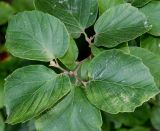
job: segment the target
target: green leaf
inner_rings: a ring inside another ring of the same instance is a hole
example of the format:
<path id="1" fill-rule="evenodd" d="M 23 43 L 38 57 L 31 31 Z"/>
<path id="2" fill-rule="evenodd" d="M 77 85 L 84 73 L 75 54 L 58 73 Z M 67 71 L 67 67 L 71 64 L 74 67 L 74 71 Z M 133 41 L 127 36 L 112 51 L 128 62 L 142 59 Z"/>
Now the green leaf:
<path id="1" fill-rule="evenodd" d="M 147 33 L 149 33 L 156 36 L 160 36 L 160 11 L 159 13 L 160 9 L 160 1 L 153 1 L 151 2 L 142 8 L 140 9 L 147 17 L 149 21 L 152 25 L 152 29 Z"/>
<path id="2" fill-rule="evenodd" d="M 106 50 L 109 50 L 110 48 L 101 47 L 97 47 L 93 45 L 91 46 L 91 50 L 94 56 L 96 56 Z M 125 53 L 129 54 L 130 52 L 128 45 L 128 43 L 123 43 L 121 44 L 120 44 L 117 46 L 115 48 L 120 50 L 124 52 Z"/>
<path id="3" fill-rule="evenodd" d="M 80 34 L 84 32 L 86 28 L 92 25 L 95 21 L 97 17 L 98 9 L 98 4 L 97 0 L 35 0 L 35 5 L 37 9 L 51 14 L 55 16 L 61 20 L 63 22 L 64 22 L 69 32 L 73 37 L 77 38 L 81 35 Z"/>
<path id="4" fill-rule="evenodd" d="M 0 110 L 4 105 L 4 83 L 3 78 L 0 78 Z"/>
<path id="5" fill-rule="evenodd" d="M 127 54 L 131 54 L 130 53 L 129 47 L 127 42 L 125 43 L 120 44 L 115 48 L 118 49 Z"/>
<path id="6" fill-rule="evenodd" d="M 145 127 L 138 126 L 131 129 L 129 129 L 123 128 L 115 131 L 150 131 L 150 129 Z"/>
<path id="7" fill-rule="evenodd" d="M 78 48 L 74 40 L 72 39 L 71 38 L 69 48 L 65 55 L 61 58 L 58 59 L 67 67 L 72 70 L 74 70 L 76 67 L 76 61 L 78 57 Z"/>
<path id="8" fill-rule="evenodd" d="M 33 1 L 35 0 L 12 0 L 11 3 L 11 5 L 17 10 L 15 11 L 20 11 L 33 10 L 34 8 L 34 6 Z"/>
<path id="9" fill-rule="evenodd" d="M 110 118 L 114 120 L 112 121 L 117 121 L 123 124 L 123 125 L 132 127 L 142 125 L 148 120 L 149 120 L 150 116 L 150 111 L 151 111 L 149 106 L 148 104 L 144 104 L 143 106 L 137 108 L 134 112 L 130 113 L 121 113 L 114 115 L 107 114 L 107 116 L 112 117 Z"/>
<path id="10" fill-rule="evenodd" d="M 121 4 L 121 5 L 111 8 L 105 12 L 104 12 L 102 16 L 100 16 L 94 27 L 95 29 L 96 34 L 95 37 L 95 43 L 93 43 L 97 46 L 99 46 L 110 47 L 108 48 L 114 47 L 121 43 L 129 41 L 138 37 L 151 29 L 151 25 L 148 23 L 147 19 L 144 14 L 140 12 L 137 8 L 133 7 L 129 4 Z"/>
<path id="11" fill-rule="evenodd" d="M 135 127 L 129 130 L 130 131 L 150 131 L 151 129 L 145 127 L 137 126 L 139 127 Z"/>
<path id="12" fill-rule="evenodd" d="M 49 111 L 45 114 L 40 117 L 36 122 L 36 127 L 38 131 L 82 131 L 101 131 L 101 127 L 102 123 L 100 111 L 95 107 L 91 105 L 89 101 L 87 99 L 83 91 L 80 87 L 75 87 L 69 95 L 67 96 L 59 103 Z"/>
<path id="13" fill-rule="evenodd" d="M 5 24 L 8 20 L 10 16 L 14 14 L 15 11 L 14 10 L 10 5 L 6 3 L 1 1 L 0 4 L 0 25 L 3 24 Z"/>
<path id="14" fill-rule="evenodd" d="M 152 110 L 151 117 L 151 122 L 155 129 L 156 128 L 158 130 L 160 130 L 160 116 L 159 118 L 160 114 L 160 108 L 158 105 L 156 108 L 155 106 Z"/>
<path id="15" fill-rule="evenodd" d="M 140 57 L 145 65 L 149 68 L 151 73 L 154 77 L 156 83 L 159 88 L 160 88 L 160 69 L 159 71 L 160 65 L 160 57 L 149 51 L 145 49 L 137 47 L 134 47 L 130 48 L 130 50 L 131 54 L 136 55 L 134 56 Z"/>
<path id="16" fill-rule="evenodd" d="M 88 81 L 89 77 L 88 76 L 88 68 L 91 61 L 90 59 L 85 59 L 82 63 L 78 71 L 78 74 L 80 78 L 84 81 Z"/>
<path id="17" fill-rule="evenodd" d="M 38 115 L 47 109 L 51 108 L 55 103 L 70 91 L 71 85 L 68 76 L 61 74 L 57 74 L 52 70 L 44 66 L 40 65 L 34 65 L 32 66 L 28 66 L 18 69 L 10 75 L 7 79 L 5 83 L 5 105 L 7 110 L 8 118 L 7 122 L 13 124 L 17 123 L 24 122 Z"/>
<path id="18" fill-rule="evenodd" d="M 107 49 L 100 47 L 99 48 L 94 45 L 91 45 L 91 51 L 94 56 L 96 56 L 100 54 L 101 53 Z"/>
<path id="19" fill-rule="evenodd" d="M 158 37 L 154 37 L 150 35 L 148 35 L 146 36 L 141 38 L 141 47 L 151 51 L 152 52 L 160 56 L 160 38 Z"/>
<path id="20" fill-rule="evenodd" d="M 110 126 L 110 121 L 107 120 L 109 119 L 103 118 L 103 120 L 102 131 L 110 131 L 111 125 Z"/>
<path id="21" fill-rule="evenodd" d="M 138 7 L 142 7 L 146 5 L 147 4 L 153 0 L 125 0 L 128 2 L 132 4 L 133 6 Z"/>
<path id="22" fill-rule="evenodd" d="M 117 131 L 128 131 L 128 129 L 122 128 L 120 129 L 115 130 Z"/>
<path id="23" fill-rule="evenodd" d="M 117 5 L 124 3 L 124 0 L 98 0 L 99 10 L 100 15 L 108 9 Z"/>
<path id="24" fill-rule="evenodd" d="M 131 55 L 126 54 L 119 50 L 110 50 L 102 53 L 94 58 L 90 64 L 89 71 L 89 76 L 91 80 L 90 81 L 86 90 L 87 96 L 91 103 L 93 104 L 100 109 L 107 112 L 112 114 L 116 114 L 120 112 L 132 112 L 136 109 L 135 108 L 141 105 L 148 100 L 156 95 L 159 91 L 154 82 L 154 80 L 148 69 L 142 62 L 140 59 Z"/>
<path id="25" fill-rule="evenodd" d="M 155 99 L 154 104 L 160 106 L 160 94 L 159 93 L 156 97 L 156 101 Z"/>
<path id="26" fill-rule="evenodd" d="M 0 113 L 0 131 L 4 131 L 5 127 L 5 125 L 2 117 Z"/>
<path id="27" fill-rule="evenodd" d="M 53 16 L 37 11 L 25 11 L 27 12 L 19 13 L 13 17 L 12 18 L 9 23 L 6 36 L 6 45 L 8 49 L 14 56 L 26 59 L 44 61 L 50 61 L 56 58 L 62 57 L 67 52 L 70 40 L 69 35 L 63 23 L 59 20 Z"/>

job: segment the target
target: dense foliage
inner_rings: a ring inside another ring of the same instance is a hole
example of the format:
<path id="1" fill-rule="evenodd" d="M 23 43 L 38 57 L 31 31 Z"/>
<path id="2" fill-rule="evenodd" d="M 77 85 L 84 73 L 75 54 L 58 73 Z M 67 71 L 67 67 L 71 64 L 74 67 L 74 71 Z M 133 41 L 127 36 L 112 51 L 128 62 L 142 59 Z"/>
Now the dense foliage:
<path id="1" fill-rule="evenodd" d="M 160 130 L 160 69 L 160 0 L 60 0 L 14 0 L 9 2 L 0 1 L 0 77 L 0 131 L 18 130 L 59 131 L 115 131 L 139 131 Z"/>

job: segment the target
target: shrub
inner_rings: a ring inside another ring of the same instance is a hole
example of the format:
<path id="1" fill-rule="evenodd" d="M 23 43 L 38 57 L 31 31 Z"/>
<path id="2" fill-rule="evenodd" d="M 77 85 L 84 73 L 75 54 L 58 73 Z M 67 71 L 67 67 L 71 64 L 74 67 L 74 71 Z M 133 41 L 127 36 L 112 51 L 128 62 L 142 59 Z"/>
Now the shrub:
<path id="1" fill-rule="evenodd" d="M 145 0 L 142 2 L 131 1 L 131 4 L 127 3 L 122 0 L 97 0 L 79 0 L 75 1 L 71 0 L 34 0 L 35 4 L 36 10 L 22 12 L 15 15 L 9 20 L 6 36 L 6 47 L 13 56 L 24 59 L 44 62 L 48 63 L 48 67 L 41 64 L 25 66 L 16 70 L 6 78 L 5 85 L 5 104 L 8 116 L 7 123 L 12 124 L 23 123 L 35 118 L 36 129 L 46 131 L 74 131 L 78 130 L 87 131 L 100 131 L 103 123 L 101 113 L 102 111 L 111 114 L 118 114 L 126 112 L 133 112 L 135 109 L 156 96 L 159 92 L 160 82 L 160 74 L 159 70 L 160 64 L 160 44 L 158 43 L 160 34 L 159 17 L 160 1 Z M 81 61 L 77 61 L 79 51 L 75 40 L 84 37 L 91 50 L 91 54 Z M 85 32 L 88 27 L 94 27 L 95 34 L 91 36 Z M 129 125 L 129 124 L 120 117 L 120 121 Z M 144 127 L 136 127 L 136 129 L 142 130 Z M 153 118 L 153 123 L 157 120 Z M 157 124 L 155 127 L 158 129 Z"/>

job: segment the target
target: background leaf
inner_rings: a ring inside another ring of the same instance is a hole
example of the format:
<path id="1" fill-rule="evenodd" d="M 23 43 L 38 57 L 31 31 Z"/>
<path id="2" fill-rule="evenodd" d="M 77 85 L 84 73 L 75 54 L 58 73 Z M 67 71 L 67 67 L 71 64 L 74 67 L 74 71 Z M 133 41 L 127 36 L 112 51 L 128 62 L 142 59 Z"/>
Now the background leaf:
<path id="1" fill-rule="evenodd" d="M 150 129 L 145 127 L 140 126 L 136 126 L 138 127 L 135 127 L 131 129 L 123 128 L 115 131 L 150 131 Z"/>
<path id="2" fill-rule="evenodd" d="M 142 7 L 146 5 L 147 4 L 153 0 L 125 0 L 130 3 L 134 6 L 138 7 Z"/>
<path id="3" fill-rule="evenodd" d="M 160 1 L 153 1 L 151 2 L 142 8 L 140 9 L 147 17 L 149 21 L 152 25 L 152 29 L 148 32 L 151 34 L 156 36 L 160 36 Z"/>
<path id="4" fill-rule="evenodd" d="M 55 58 L 64 56 L 68 48 L 69 44 L 69 36 L 65 27 L 63 23 L 53 16 L 37 11 L 25 11 L 27 12 L 19 13 L 13 17 L 12 18 L 9 23 L 6 36 L 6 45 L 8 49 L 14 56 L 26 59 L 44 61 L 50 61 L 54 59 Z"/>
<path id="5" fill-rule="evenodd" d="M 90 64 L 91 60 L 89 59 L 85 59 L 82 63 L 78 71 L 78 74 L 80 78 L 84 81 L 88 81 L 89 77 L 88 76 L 88 68 Z"/>
<path id="6" fill-rule="evenodd" d="M 136 47 L 131 47 L 133 48 L 130 48 L 131 55 L 132 54 L 136 56 L 141 58 L 143 62 L 150 70 L 150 71 L 154 77 L 156 83 L 159 88 L 160 88 L 160 69 L 159 71 L 160 65 L 160 57 L 149 51 L 145 49 Z"/>
<path id="7" fill-rule="evenodd" d="M 67 76 L 61 74 L 59 75 L 50 69 L 44 66 L 38 65 L 34 65 L 36 66 L 28 66 L 18 69 L 10 75 L 7 79 L 5 83 L 5 104 L 7 111 L 8 117 L 9 115 L 7 122 L 13 124 L 23 122 L 32 118 L 38 115 L 47 109 L 51 107 L 60 99 L 69 92 L 71 87 L 69 79 Z"/>
<path id="8" fill-rule="evenodd" d="M 5 127 L 5 125 L 2 117 L 0 113 L 0 131 L 4 131 Z"/>
<path id="9" fill-rule="evenodd" d="M 129 4 L 122 4 L 111 8 L 105 12 L 104 12 L 102 16 L 100 16 L 96 23 L 94 27 L 96 34 L 94 43 L 96 46 L 113 47 L 114 47 L 121 43 L 129 41 L 136 38 L 141 35 L 148 31 L 151 28 L 144 14 L 139 11 L 138 10 L 137 8 L 133 7 Z"/>
<path id="10" fill-rule="evenodd" d="M 36 126 L 38 131 L 51 131 L 49 130 L 56 131 L 101 131 L 101 129 L 100 129 L 102 124 L 101 115 L 98 109 L 90 104 L 90 103 L 87 99 L 83 91 L 80 87 L 75 87 L 69 95 L 67 96 L 59 103 L 49 111 L 45 114 L 40 117 L 36 122 Z"/>
<path id="11" fill-rule="evenodd" d="M 108 9 L 117 5 L 124 3 L 124 0 L 98 0 L 99 10 L 100 15 Z"/>
<path id="12" fill-rule="evenodd" d="M 91 50 L 94 56 L 96 56 L 106 50 L 112 49 L 110 48 L 101 47 L 97 47 L 93 45 L 91 46 Z M 128 45 L 128 43 L 124 43 L 120 44 L 119 45 L 115 47 L 113 47 L 120 50 L 124 52 L 125 53 L 129 54 L 130 52 Z"/>
<path id="13" fill-rule="evenodd" d="M 86 90 L 87 96 L 91 103 L 93 104 L 100 109 L 104 111 L 112 114 L 116 114 L 120 112 L 132 112 L 136 109 L 135 108 L 141 105 L 148 100 L 156 95 L 159 91 L 154 82 L 154 80 L 147 67 L 143 64 L 141 60 L 133 56 L 129 55 L 126 54 L 121 51 L 117 50 L 110 50 L 102 53 L 94 58 L 90 64 L 89 71 L 90 82 L 88 83 L 88 87 Z"/>
<path id="14" fill-rule="evenodd" d="M 15 11 L 14 10 L 10 5 L 4 2 L 0 1 L 0 25 L 3 24 L 5 24 L 8 20 L 10 16 L 14 14 Z"/>
<path id="15" fill-rule="evenodd" d="M 70 41 L 69 48 L 65 55 L 61 58 L 58 59 L 67 67 L 71 70 L 74 70 L 76 67 L 76 61 L 78 57 L 78 48 L 74 40 L 72 38 Z"/>
<path id="16" fill-rule="evenodd" d="M 35 0 L 35 4 L 37 9 L 51 14 L 58 18 L 63 22 L 64 22 L 68 30 L 73 37 L 77 38 L 81 35 L 80 34 L 84 32 L 85 28 L 86 28 L 92 25 L 95 21 L 97 17 L 98 9 L 98 5 L 97 0 L 59 0 Z"/>
<path id="17" fill-rule="evenodd" d="M 17 12 L 21 11 L 30 10 L 34 10 L 34 6 L 33 1 L 35 0 L 12 0 L 11 3 L 11 4 L 14 8 L 14 10 L 15 8 Z"/>
<path id="18" fill-rule="evenodd" d="M 4 88 L 3 84 L 4 84 L 3 78 L 0 78 L 0 109 L 3 107 L 4 103 L 3 99 L 4 101 Z"/>
<path id="19" fill-rule="evenodd" d="M 154 127 L 158 130 L 160 130 L 160 117 L 159 119 L 160 113 L 160 107 L 158 106 L 156 107 L 154 107 L 152 111 L 152 115 L 151 113 L 152 117 L 151 115 L 151 121 Z"/>
<path id="20" fill-rule="evenodd" d="M 137 109 L 133 112 L 129 113 L 121 113 L 113 115 L 109 114 L 106 114 L 109 120 L 110 118 L 112 121 L 116 121 L 126 126 L 128 126 L 133 127 L 143 125 L 148 119 L 149 121 L 150 115 L 151 110 L 148 104 L 144 104 L 143 106 L 136 108 Z"/>
<path id="21" fill-rule="evenodd" d="M 160 56 L 160 37 L 156 37 L 149 35 L 145 35 L 145 36 L 141 38 L 141 44 L 140 42 L 141 47 L 146 49 L 154 53 L 155 53 L 155 54 Z"/>

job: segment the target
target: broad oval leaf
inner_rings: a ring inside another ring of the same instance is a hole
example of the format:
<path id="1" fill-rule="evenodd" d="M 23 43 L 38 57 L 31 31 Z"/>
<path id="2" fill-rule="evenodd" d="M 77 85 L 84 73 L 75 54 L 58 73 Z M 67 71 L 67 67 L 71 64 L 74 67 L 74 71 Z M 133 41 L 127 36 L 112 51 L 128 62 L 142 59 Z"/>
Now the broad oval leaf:
<path id="1" fill-rule="evenodd" d="M 117 5 L 124 3 L 124 0 L 98 0 L 99 10 L 100 15 L 108 9 Z"/>
<path id="2" fill-rule="evenodd" d="M 60 102 L 58 104 L 45 114 L 40 117 L 36 122 L 36 127 L 38 131 L 82 131 L 101 131 L 102 122 L 101 117 L 100 111 L 95 107 L 91 105 L 89 101 L 87 99 L 84 92 L 83 91 L 80 87 L 75 87 L 68 96 L 67 96 Z"/>
<path id="3" fill-rule="evenodd" d="M 160 56 L 160 38 L 158 37 L 154 37 L 150 35 L 146 35 L 145 37 L 142 37 L 140 43 L 141 47 L 146 49 L 154 53 L 155 53 L 155 54 Z"/>
<path id="4" fill-rule="evenodd" d="M 69 35 L 63 23 L 59 20 L 53 16 L 37 11 L 25 11 L 27 12 L 19 13 L 11 18 L 7 31 L 6 36 L 6 45 L 11 54 L 15 55 L 14 56 L 26 59 L 44 61 L 50 61 L 54 59 L 54 58 L 58 58 L 64 56 L 68 48 L 70 40 Z"/>
<path id="5" fill-rule="evenodd" d="M 108 48 L 114 47 L 121 43 L 129 41 L 138 37 L 151 29 L 151 25 L 148 23 L 147 19 L 144 14 L 140 12 L 137 8 L 133 7 L 129 4 L 125 3 L 127 4 L 122 4 L 109 9 L 100 16 L 96 23 L 94 27 L 96 33 L 95 38 L 95 42 L 93 43 L 97 46 L 99 46 L 110 47 Z"/>
<path id="6" fill-rule="evenodd" d="M 38 115 L 47 109 L 51 108 L 55 103 L 70 91 L 71 85 L 68 76 L 60 74 L 60 75 L 57 74 L 52 70 L 44 66 L 40 65 L 37 65 L 33 66 L 28 66 L 18 69 L 10 75 L 7 79 L 5 83 L 5 105 L 7 110 L 8 118 L 7 122 L 13 124 L 17 123 L 24 122 Z"/>
<path id="7" fill-rule="evenodd" d="M 152 76 L 149 71 L 149 70 L 142 62 L 139 58 L 129 55 L 126 54 L 119 50 L 110 50 L 102 53 L 94 58 L 91 63 L 89 69 L 89 76 L 91 80 L 90 81 L 86 90 L 87 96 L 88 98 L 95 106 L 104 111 L 114 114 L 121 112 L 131 112 L 135 110 L 135 108 L 141 105 L 148 100 L 158 94 L 159 90 L 156 86 L 156 85 Z"/>
<path id="8" fill-rule="evenodd" d="M 71 38 L 68 50 L 65 55 L 61 58 L 58 59 L 65 65 L 65 66 L 71 70 L 74 70 L 75 69 L 77 65 L 76 66 L 76 61 L 78 57 L 78 48 L 74 40 L 72 39 Z"/>
<path id="9" fill-rule="evenodd" d="M 4 2 L 0 1 L 0 25 L 3 24 L 5 24 L 8 20 L 10 16 L 14 14 L 15 11 L 14 10 L 10 5 Z"/>
<path id="10" fill-rule="evenodd" d="M 160 36 L 160 1 L 151 1 L 151 2 L 142 8 L 140 9 L 147 17 L 149 21 L 152 25 L 152 29 L 148 32 L 151 34 L 156 36 Z"/>
<path id="11" fill-rule="evenodd" d="M 160 67 L 160 57 L 149 51 L 145 49 L 137 47 L 131 47 L 130 50 L 131 54 L 136 55 L 134 56 L 140 57 L 145 65 L 149 68 L 151 73 L 154 77 L 156 83 L 159 88 L 160 88 L 160 69 L 159 71 Z"/>
<path id="12" fill-rule="evenodd" d="M 51 14 L 57 17 L 58 18 L 63 22 L 64 22 L 69 32 L 72 36 L 76 38 L 80 36 L 80 34 L 84 32 L 85 28 L 86 28 L 92 25 L 95 21 L 97 17 L 98 9 L 98 4 L 97 0 L 35 0 L 35 5 L 37 9 Z"/>

